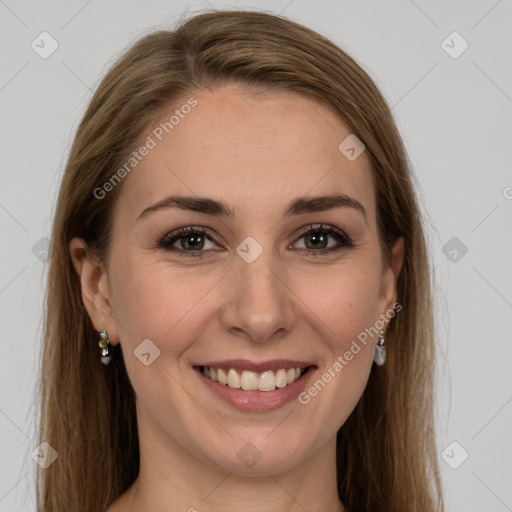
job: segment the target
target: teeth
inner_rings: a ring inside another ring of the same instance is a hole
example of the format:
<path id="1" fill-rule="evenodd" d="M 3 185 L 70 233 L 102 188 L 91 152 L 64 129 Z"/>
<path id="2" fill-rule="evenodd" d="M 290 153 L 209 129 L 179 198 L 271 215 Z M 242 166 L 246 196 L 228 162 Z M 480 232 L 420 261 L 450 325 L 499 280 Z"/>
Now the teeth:
<path id="1" fill-rule="evenodd" d="M 227 376 L 222 369 L 219 369 L 217 372 L 218 382 L 223 385 L 227 384 Z"/>
<path id="2" fill-rule="evenodd" d="M 271 371 L 267 371 L 260 374 L 258 381 L 258 389 L 261 391 L 273 391 L 276 387 L 276 379 L 274 373 Z"/>
<path id="3" fill-rule="evenodd" d="M 204 367 L 203 374 L 210 379 L 223 385 L 227 385 L 232 388 L 250 391 L 258 390 L 263 391 L 272 391 L 278 388 L 283 388 L 287 385 L 292 383 L 304 373 L 305 369 L 298 368 L 280 369 L 275 372 L 271 371 L 265 371 L 261 373 L 245 370 L 240 374 L 235 368 L 223 369 L 219 369 Z"/>
<path id="4" fill-rule="evenodd" d="M 229 387 L 236 388 L 240 388 L 240 376 L 236 370 L 232 369 L 230 369 L 228 373 L 227 379 L 227 383 Z"/>
<path id="5" fill-rule="evenodd" d="M 249 371 L 243 371 L 241 377 L 241 385 L 242 389 L 247 390 L 254 390 L 258 389 L 258 377 L 257 373 Z"/>
<path id="6" fill-rule="evenodd" d="M 276 387 L 281 388 L 285 387 L 288 384 L 286 370 L 282 369 L 279 369 L 276 373 Z"/>

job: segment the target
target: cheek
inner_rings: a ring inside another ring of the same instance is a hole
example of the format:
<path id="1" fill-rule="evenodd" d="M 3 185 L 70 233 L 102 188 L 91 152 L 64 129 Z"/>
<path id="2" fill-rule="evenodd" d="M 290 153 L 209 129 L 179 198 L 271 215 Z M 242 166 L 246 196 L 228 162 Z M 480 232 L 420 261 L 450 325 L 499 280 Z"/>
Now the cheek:
<path id="1" fill-rule="evenodd" d="M 317 286 L 313 286 L 313 279 L 303 280 L 299 293 L 311 311 L 310 318 L 316 317 L 316 325 L 327 350 L 313 388 L 306 390 L 308 396 L 304 396 L 304 403 L 311 399 L 316 402 L 316 407 L 328 414 L 329 408 L 334 406 L 337 412 L 333 417 L 333 425 L 341 424 L 350 413 L 364 390 L 372 365 L 374 345 L 378 331 L 375 326 L 380 317 L 378 312 L 379 284 L 378 265 L 349 265 L 320 279 L 315 276 Z"/>
<path id="2" fill-rule="evenodd" d="M 349 348 L 352 340 L 356 340 L 361 333 L 373 326 L 379 318 L 378 306 L 379 302 L 379 283 L 378 272 L 374 271 L 371 266 L 348 265 L 344 268 L 309 278 L 299 278 L 295 287 L 297 293 L 304 301 L 310 311 L 310 316 L 316 316 L 322 331 L 322 336 L 332 349 L 338 355 Z"/>
<path id="3" fill-rule="evenodd" d="M 169 407 L 169 396 L 175 397 L 169 410 L 176 411 L 176 406 L 186 417 L 189 406 L 185 405 L 181 382 L 190 376 L 183 373 L 183 369 L 179 364 L 182 357 L 193 346 L 193 342 L 200 336 L 203 329 L 205 313 L 204 297 L 215 282 L 199 279 L 191 279 L 190 274 L 182 273 L 160 263 L 150 265 L 135 258 L 124 266 L 120 265 L 113 279 L 114 292 L 113 296 L 114 308 L 119 327 L 119 336 L 126 368 L 132 384 L 139 399 L 153 414 L 153 421 L 167 427 L 173 422 L 172 418 L 161 414 L 159 404 Z M 186 425 L 188 420 L 184 419 L 179 425 Z"/>
<path id="4" fill-rule="evenodd" d="M 112 273 L 112 291 L 114 314 L 119 327 L 119 337 L 123 348 L 132 351 L 144 340 L 149 339 L 161 349 L 162 360 L 169 358 L 166 364 L 173 365 L 176 357 L 183 354 L 192 343 L 202 332 L 205 318 L 208 314 L 208 297 L 221 275 L 197 271 L 184 271 L 164 261 L 148 263 L 143 254 L 122 258 Z"/>
<path id="5" fill-rule="evenodd" d="M 372 366 L 376 331 L 372 329 L 378 319 L 377 307 L 378 285 L 374 275 L 351 272 L 336 279 L 332 278 L 329 282 L 329 292 L 318 293 L 309 297 L 311 306 L 321 321 L 316 323 L 322 330 L 321 336 L 327 350 L 315 378 L 299 397 L 299 402 L 304 405 L 302 421 L 307 422 L 310 417 L 324 418 L 324 424 L 312 427 L 310 435 L 321 438 L 328 432 L 335 432 L 347 419 L 354 409 L 365 389 Z"/>

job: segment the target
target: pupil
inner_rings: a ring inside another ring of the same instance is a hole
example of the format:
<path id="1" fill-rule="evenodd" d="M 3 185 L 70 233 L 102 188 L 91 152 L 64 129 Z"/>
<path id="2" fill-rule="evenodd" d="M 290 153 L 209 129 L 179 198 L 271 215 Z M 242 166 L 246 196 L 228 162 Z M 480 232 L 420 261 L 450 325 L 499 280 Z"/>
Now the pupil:
<path id="1" fill-rule="evenodd" d="M 309 235 L 309 237 L 308 237 L 312 242 L 314 244 L 325 242 L 325 235 L 320 233 L 321 234 L 316 233 L 316 234 Z M 317 247 L 317 245 L 313 245 L 313 247 Z"/>
<path id="2" fill-rule="evenodd" d="M 201 249 L 204 244 L 204 241 L 202 235 L 198 234 L 200 235 L 189 235 L 183 239 L 181 240 L 185 240 L 185 244 L 182 243 L 182 246 L 184 249 L 189 248 L 194 250 L 198 250 Z M 202 246 L 198 247 L 194 247 L 194 245 L 199 243 Z"/>

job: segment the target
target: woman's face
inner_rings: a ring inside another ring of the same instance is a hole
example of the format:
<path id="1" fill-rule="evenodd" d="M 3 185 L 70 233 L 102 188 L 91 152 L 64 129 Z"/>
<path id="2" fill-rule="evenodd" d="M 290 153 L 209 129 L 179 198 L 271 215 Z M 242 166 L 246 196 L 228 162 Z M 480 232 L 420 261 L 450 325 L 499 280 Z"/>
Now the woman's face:
<path id="1" fill-rule="evenodd" d="M 369 376 L 377 336 L 362 335 L 388 315 L 396 299 L 396 277 L 401 265 L 400 243 L 395 246 L 391 265 L 383 267 L 377 232 L 375 199 L 369 156 L 349 137 L 352 130 L 327 108 L 291 92 L 255 94 L 231 86 L 194 95 L 197 104 L 192 108 L 175 107 L 161 118 L 165 123 L 177 108 L 181 113 L 166 133 L 157 122 L 148 135 L 155 144 L 125 178 L 114 211 L 112 240 L 106 272 L 98 276 L 98 291 L 88 308 L 96 329 L 106 328 L 113 343 L 120 342 L 129 377 L 136 393 L 140 433 L 166 449 L 179 449 L 198 459 L 233 472 L 258 474 L 284 471 L 305 461 L 332 440 L 359 400 Z M 204 366 L 214 367 L 217 380 L 225 373 L 230 383 L 223 385 L 200 372 Z M 292 383 L 297 368 L 308 370 Z M 191 233 L 176 233 L 181 228 L 191 228 Z M 144 138 L 142 144 L 154 145 Z"/>

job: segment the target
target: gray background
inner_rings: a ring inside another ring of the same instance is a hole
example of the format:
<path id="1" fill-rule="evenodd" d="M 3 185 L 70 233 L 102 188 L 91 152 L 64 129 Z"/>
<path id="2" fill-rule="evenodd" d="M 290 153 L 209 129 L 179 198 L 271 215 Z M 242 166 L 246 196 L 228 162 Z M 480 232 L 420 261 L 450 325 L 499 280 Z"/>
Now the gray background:
<path id="1" fill-rule="evenodd" d="M 35 377 L 40 343 L 40 323 L 45 269 L 44 249 L 57 188 L 74 130 L 95 86 L 119 52 L 154 25 L 169 27 L 180 14 L 212 7 L 258 8 L 281 13 L 326 35 L 350 53 L 369 72 L 390 102 L 418 179 L 423 206 L 429 217 L 429 235 L 437 292 L 439 364 L 436 432 L 448 511 L 500 512 L 512 509 L 512 382 L 511 361 L 512 277 L 511 264 L 512 242 L 512 139 L 512 4 L 510 0 L 455 1 L 397 0 L 385 2 L 351 0 L 316 2 L 305 0 L 209 2 L 161 1 L 30 1 L 0 0 L 0 65 L 1 156 L 0 221 L 2 240 L 0 275 L 0 303 L 2 334 L 0 349 L 0 512 L 34 510 L 34 462 L 30 455 L 36 447 Z M 46 30 L 60 45 L 53 54 L 44 60 L 30 45 Z M 470 46 L 460 55 L 465 40 Z"/>

